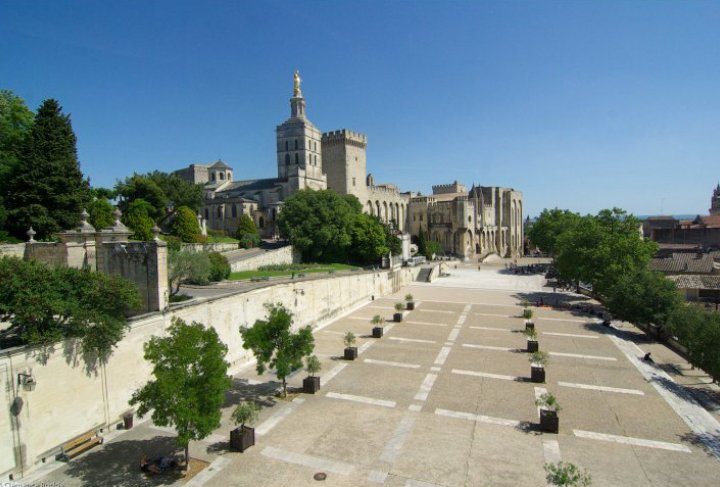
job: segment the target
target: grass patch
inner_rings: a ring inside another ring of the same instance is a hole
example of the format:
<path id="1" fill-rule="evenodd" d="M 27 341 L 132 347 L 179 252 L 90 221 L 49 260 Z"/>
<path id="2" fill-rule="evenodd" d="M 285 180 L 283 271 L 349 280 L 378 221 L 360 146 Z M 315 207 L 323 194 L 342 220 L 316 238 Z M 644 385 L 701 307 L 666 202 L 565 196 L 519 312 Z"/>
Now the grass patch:
<path id="1" fill-rule="evenodd" d="M 315 273 L 348 270 L 352 270 L 356 268 L 352 265 L 337 263 L 331 264 L 290 264 L 283 266 L 267 266 L 261 270 L 256 270 L 235 272 L 231 273 L 229 280 L 243 280 L 262 277 L 269 277 L 290 276 L 294 273 L 296 275 L 303 273 Z"/>
<path id="2" fill-rule="evenodd" d="M 207 238 L 207 243 L 239 243 L 239 240 L 236 239 L 228 236 L 211 236 L 210 234 Z"/>

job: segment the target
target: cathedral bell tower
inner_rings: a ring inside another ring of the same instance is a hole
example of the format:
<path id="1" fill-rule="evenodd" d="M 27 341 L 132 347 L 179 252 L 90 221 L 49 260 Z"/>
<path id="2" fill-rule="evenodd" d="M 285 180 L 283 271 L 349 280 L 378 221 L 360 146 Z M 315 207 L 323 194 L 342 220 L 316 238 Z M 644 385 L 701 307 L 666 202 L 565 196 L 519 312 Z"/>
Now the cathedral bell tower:
<path id="1" fill-rule="evenodd" d="M 709 215 L 720 215 L 720 182 L 715 189 L 712 196 L 711 201 L 711 206 L 709 210 Z"/>
<path id="2" fill-rule="evenodd" d="M 306 188 L 315 189 L 327 189 L 327 179 L 323 172 L 322 159 L 321 132 L 306 118 L 306 103 L 301 90 L 301 81 L 299 72 L 295 70 L 293 84 L 293 95 L 290 99 L 290 118 L 276 128 L 278 179 L 288 182 L 288 196 L 297 190 Z"/>

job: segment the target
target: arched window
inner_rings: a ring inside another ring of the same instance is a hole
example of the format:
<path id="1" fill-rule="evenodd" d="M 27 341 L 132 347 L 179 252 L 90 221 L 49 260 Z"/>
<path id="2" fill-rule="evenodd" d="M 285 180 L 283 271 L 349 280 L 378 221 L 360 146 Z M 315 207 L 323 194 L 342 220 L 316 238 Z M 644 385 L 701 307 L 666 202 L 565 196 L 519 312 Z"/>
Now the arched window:
<path id="1" fill-rule="evenodd" d="M 221 172 L 220 174 L 219 172 L 220 180 L 224 180 L 224 173 Z"/>
<path id="2" fill-rule="evenodd" d="M 299 164 L 299 158 L 297 153 L 295 153 L 295 163 L 296 165 Z"/>
<path id="3" fill-rule="evenodd" d="M 298 150 L 298 141 L 299 140 L 295 139 L 294 144 L 295 150 Z"/>
<path id="4" fill-rule="evenodd" d="M 288 151 L 289 149 L 289 141 L 286 140 L 285 143 L 285 151 Z"/>
<path id="5" fill-rule="evenodd" d="M 218 206 L 217 209 L 217 217 L 222 218 L 222 206 Z"/>
<path id="6" fill-rule="evenodd" d="M 290 164 L 290 156 L 289 154 L 285 154 L 285 164 L 288 165 Z"/>
<path id="7" fill-rule="evenodd" d="M 231 207 L 231 213 L 233 218 L 236 218 L 237 216 L 237 207 L 234 203 Z"/>
<path id="8" fill-rule="evenodd" d="M 214 181 L 216 180 L 215 173 L 211 173 L 211 180 Z"/>

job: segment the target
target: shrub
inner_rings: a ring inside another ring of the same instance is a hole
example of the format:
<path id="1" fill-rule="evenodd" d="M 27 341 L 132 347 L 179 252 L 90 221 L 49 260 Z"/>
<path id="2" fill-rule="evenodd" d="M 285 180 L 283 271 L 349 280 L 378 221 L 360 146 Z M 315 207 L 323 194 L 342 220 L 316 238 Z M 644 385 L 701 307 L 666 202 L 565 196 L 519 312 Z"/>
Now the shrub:
<path id="1" fill-rule="evenodd" d="M 239 246 L 246 249 L 250 248 L 254 248 L 259 246 L 261 242 L 261 237 L 257 234 L 251 234 L 247 233 L 239 236 Z"/>
<path id="2" fill-rule="evenodd" d="M 544 468 L 547 473 L 546 479 L 548 483 L 556 486 L 581 487 L 586 487 L 591 485 L 591 476 L 572 463 L 562 461 L 557 463 L 545 463 Z"/>
<path id="3" fill-rule="evenodd" d="M 533 315 L 533 310 L 528 308 L 524 308 L 523 310 L 522 317 L 525 319 L 531 319 Z"/>
<path id="4" fill-rule="evenodd" d="M 399 312 L 403 311 L 405 307 L 402 302 L 399 302 L 395 304 L 395 310 Z"/>
<path id="5" fill-rule="evenodd" d="M 411 294 L 407 294 L 406 293 L 405 300 L 409 302 L 413 301 L 413 295 Z"/>
<path id="6" fill-rule="evenodd" d="M 253 402 L 240 402 L 234 410 L 231 417 L 235 424 L 244 428 L 245 423 L 251 424 L 257 421 L 259 409 L 257 405 Z"/>
<path id="7" fill-rule="evenodd" d="M 182 242 L 180 238 L 172 235 L 168 235 L 163 237 L 163 239 L 167 244 L 169 252 L 173 252 L 180 251 L 182 246 Z"/>
<path id="8" fill-rule="evenodd" d="M 218 282 L 228 278 L 231 272 L 231 267 L 226 257 L 220 253 L 216 252 L 210 252 L 208 256 L 210 263 L 210 269 L 209 280 L 212 282 Z"/>
<path id="9" fill-rule="evenodd" d="M 535 404 L 539 408 L 551 411 L 557 412 L 561 410 L 561 408 L 554 395 L 546 392 L 542 394 L 536 399 Z"/>
<path id="10" fill-rule="evenodd" d="M 347 331 L 344 337 L 344 343 L 346 347 L 352 347 L 355 342 L 356 342 L 356 338 L 354 334 L 350 331 Z"/>
<path id="11" fill-rule="evenodd" d="M 193 210 L 185 206 L 182 206 L 176 210 L 176 214 L 172 224 L 172 234 L 180 238 L 183 242 L 194 243 L 200 241 L 201 233 L 197 218 Z"/>
<path id="12" fill-rule="evenodd" d="M 321 369 L 321 364 L 318 358 L 314 355 L 307 357 L 306 362 L 306 370 L 310 376 L 315 376 Z"/>

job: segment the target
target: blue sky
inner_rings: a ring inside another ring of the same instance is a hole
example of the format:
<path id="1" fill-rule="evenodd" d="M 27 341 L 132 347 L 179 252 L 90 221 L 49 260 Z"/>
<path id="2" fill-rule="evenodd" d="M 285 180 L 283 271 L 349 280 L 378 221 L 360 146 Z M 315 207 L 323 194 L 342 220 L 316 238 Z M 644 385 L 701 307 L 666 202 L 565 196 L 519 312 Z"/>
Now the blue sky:
<path id="1" fill-rule="evenodd" d="M 430 193 L 431 185 L 454 181 L 512 187 L 524 192 L 526 212 L 533 216 L 546 207 L 568 208 L 585 213 L 618 205 L 636 214 L 707 213 L 711 191 L 720 178 L 720 1 L 376 1 L 206 1 L 4 1 L 0 2 L 0 88 L 13 90 L 34 109 L 46 98 L 55 97 L 72 116 L 82 169 L 96 186 L 110 186 L 134 171 L 171 170 L 220 157 L 234 167 L 236 180 L 275 176 L 275 127 L 288 117 L 293 69 L 300 69 L 309 117 L 323 132 L 347 127 L 369 136 L 368 168 L 378 182 L 394 182 L 403 189 Z"/>

